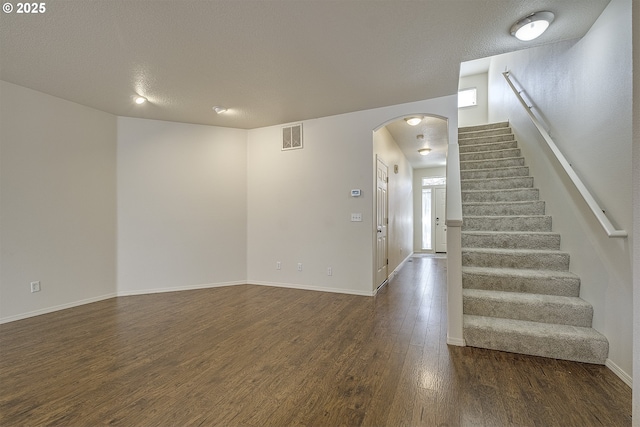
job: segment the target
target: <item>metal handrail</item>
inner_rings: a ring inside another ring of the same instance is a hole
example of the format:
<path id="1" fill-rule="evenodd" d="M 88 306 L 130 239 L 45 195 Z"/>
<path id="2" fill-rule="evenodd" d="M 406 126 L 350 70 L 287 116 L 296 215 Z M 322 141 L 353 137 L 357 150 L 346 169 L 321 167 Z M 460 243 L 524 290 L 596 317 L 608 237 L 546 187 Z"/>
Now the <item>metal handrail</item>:
<path id="1" fill-rule="evenodd" d="M 525 109 L 531 120 L 573 183 L 609 237 L 614 238 L 623 238 L 628 236 L 627 231 L 618 229 L 612 224 L 589 191 L 580 179 L 541 123 L 533 113 L 531 107 L 525 101 L 521 95 L 521 91 L 516 88 L 510 77 L 510 72 L 506 71 L 502 73 L 507 82 L 522 105 Z"/>

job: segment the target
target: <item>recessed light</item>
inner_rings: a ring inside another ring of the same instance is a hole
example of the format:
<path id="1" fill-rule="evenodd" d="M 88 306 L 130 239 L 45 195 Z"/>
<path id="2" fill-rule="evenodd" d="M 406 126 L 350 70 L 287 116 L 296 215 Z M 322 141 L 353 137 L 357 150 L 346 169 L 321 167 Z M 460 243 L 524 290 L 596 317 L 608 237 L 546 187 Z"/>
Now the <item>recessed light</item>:
<path id="1" fill-rule="evenodd" d="M 139 105 L 143 104 L 148 100 L 145 97 L 139 96 L 135 98 L 135 103 Z"/>
<path id="2" fill-rule="evenodd" d="M 223 113 L 227 111 L 227 108 L 220 106 L 214 106 L 213 109 L 216 114 L 220 114 Z"/>
<path id="3" fill-rule="evenodd" d="M 411 117 L 408 117 L 404 119 L 409 125 L 414 126 L 418 125 L 421 121 L 422 121 L 423 117 L 415 116 Z"/>
<path id="4" fill-rule="evenodd" d="M 529 41 L 538 37 L 546 31 L 546 30 L 553 21 L 555 16 L 552 12 L 546 11 L 539 11 L 531 14 L 515 23 L 511 28 L 510 33 L 521 41 Z"/>
<path id="5" fill-rule="evenodd" d="M 430 148 L 421 148 L 423 149 L 419 149 L 418 152 L 420 155 L 425 156 L 429 154 L 431 150 Z"/>

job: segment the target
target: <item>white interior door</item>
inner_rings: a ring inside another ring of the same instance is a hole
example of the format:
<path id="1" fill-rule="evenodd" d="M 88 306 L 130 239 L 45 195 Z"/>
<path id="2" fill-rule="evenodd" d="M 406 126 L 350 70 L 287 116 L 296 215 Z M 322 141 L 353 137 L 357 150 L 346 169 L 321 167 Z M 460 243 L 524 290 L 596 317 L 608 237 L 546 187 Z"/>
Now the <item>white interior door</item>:
<path id="1" fill-rule="evenodd" d="M 376 288 L 380 286 L 388 277 L 388 257 L 387 240 L 388 218 L 388 196 L 387 192 L 388 182 L 388 167 L 379 159 L 377 159 L 376 176 L 376 256 Z"/>
<path id="2" fill-rule="evenodd" d="M 446 226 L 445 222 L 446 216 L 445 217 L 446 207 L 446 188 L 436 188 L 435 191 L 435 252 L 447 252 L 446 237 Z"/>

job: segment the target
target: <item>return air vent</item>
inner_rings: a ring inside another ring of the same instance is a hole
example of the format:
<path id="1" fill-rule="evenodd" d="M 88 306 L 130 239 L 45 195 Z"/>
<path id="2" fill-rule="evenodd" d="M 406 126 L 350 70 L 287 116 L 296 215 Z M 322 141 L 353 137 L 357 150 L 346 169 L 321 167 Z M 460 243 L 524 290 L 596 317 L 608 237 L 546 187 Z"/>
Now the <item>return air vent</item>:
<path id="1" fill-rule="evenodd" d="M 283 128 L 282 150 L 300 149 L 303 147 L 302 138 L 302 124 L 298 124 L 290 126 Z"/>

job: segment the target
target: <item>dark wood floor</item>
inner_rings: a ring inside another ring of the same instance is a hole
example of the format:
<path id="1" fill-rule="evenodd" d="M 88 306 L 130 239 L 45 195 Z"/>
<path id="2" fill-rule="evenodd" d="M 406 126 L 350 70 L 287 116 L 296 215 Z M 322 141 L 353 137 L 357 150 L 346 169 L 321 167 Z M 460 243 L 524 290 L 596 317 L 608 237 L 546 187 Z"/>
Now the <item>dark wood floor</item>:
<path id="1" fill-rule="evenodd" d="M 214 289 L 117 298 L 0 326 L 0 426 L 92 426 L 109 424 L 127 426 L 239 425 L 254 426 L 316 425 L 537 426 L 631 426 L 631 390 L 606 367 L 446 345 L 445 259 L 415 258 L 375 298 L 247 285 Z"/>

